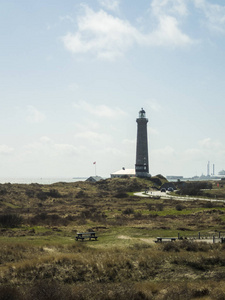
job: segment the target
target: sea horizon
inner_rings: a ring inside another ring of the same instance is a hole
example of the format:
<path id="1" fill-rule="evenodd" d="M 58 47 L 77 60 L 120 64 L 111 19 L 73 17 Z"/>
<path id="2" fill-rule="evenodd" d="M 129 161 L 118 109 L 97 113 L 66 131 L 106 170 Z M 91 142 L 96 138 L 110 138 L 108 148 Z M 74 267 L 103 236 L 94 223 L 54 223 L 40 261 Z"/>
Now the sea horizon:
<path id="1" fill-rule="evenodd" d="M 9 183 L 14 184 L 12 183 L 23 184 L 30 184 L 34 183 L 43 184 L 51 184 L 59 182 L 71 182 L 84 181 L 89 177 L 0 177 L 0 183 L 2 184 Z"/>

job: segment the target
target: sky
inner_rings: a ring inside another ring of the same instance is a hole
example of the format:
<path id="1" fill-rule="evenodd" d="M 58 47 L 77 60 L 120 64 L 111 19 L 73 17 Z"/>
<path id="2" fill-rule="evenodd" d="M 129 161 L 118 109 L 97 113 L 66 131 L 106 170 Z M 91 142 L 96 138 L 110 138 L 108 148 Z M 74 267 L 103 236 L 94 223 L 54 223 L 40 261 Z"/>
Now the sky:
<path id="1" fill-rule="evenodd" d="M 12 0 L 0 2 L 0 104 L 0 177 L 87 177 L 96 174 L 105 178 L 122 168 L 135 168 L 137 126 L 136 119 L 141 108 L 145 109 L 148 120 L 149 170 L 151 175 L 164 175 L 199 176 L 207 173 L 207 164 L 215 165 L 216 174 L 225 167 L 225 116 L 225 2 L 220 0 L 69 0 Z"/>

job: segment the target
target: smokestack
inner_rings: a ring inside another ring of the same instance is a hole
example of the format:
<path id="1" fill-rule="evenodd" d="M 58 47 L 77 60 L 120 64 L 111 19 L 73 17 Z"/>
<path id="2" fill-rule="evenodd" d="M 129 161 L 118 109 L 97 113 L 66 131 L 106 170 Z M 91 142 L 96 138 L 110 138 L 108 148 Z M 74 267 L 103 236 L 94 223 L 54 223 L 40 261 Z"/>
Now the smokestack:
<path id="1" fill-rule="evenodd" d="M 210 161 L 208 161 L 207 168 L 207 176 L 210 176 Z"/>
<path id="2" fill-rule="evenodd" d="M 213 174 L 211 175 L 215 176 L 215 164 L 213 164 Z"/>

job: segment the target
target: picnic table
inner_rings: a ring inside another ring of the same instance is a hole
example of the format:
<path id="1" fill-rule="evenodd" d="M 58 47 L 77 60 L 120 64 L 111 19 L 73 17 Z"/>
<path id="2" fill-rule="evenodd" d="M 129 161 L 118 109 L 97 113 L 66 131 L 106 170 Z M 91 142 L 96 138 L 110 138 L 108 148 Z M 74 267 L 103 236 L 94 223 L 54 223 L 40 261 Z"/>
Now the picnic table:
<path id="1" fill-rule="evenodd" d="M 155 239 L 158 239 L 154 242 L 156 243 L 161 242 L 171 241 L 175 241 L 178 239 L 174 237 L 158 237 Z"/>
<path id="2" fill-rule="evenodd" d="M 97 237 L 95 232 L 85 232 L 81 233 L 77 233 L 76 240 L 76 241 L 81 240 L 83 241 L 85 239 L 94 240 L 96 241 L 98 237 Z"/>

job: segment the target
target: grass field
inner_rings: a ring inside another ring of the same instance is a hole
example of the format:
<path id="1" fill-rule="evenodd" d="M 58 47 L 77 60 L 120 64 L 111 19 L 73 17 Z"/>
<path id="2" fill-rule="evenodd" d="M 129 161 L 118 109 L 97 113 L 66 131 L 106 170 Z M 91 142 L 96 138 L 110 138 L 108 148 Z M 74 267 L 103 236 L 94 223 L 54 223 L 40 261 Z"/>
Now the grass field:
<path id="1" fill-rule="evenodd" d="M 0 184 L 0 300 L 7 299 L 40 299 L 160 299 L 225 299 L 225 244 L 211 244 L 186 240 L 164 243 L 154 243 L 156 237 L 177 237 L 178 233 L 183 237 L 198 236 L 199 231 L 202 235 L 216 235 L 220 232 L 225 235 L 225 206 L 223 202 L 209 202 L 201 200 L 180 202 L 181 201 L 144 198 L 134 196 L 134 192 L 143 191 L 147 188 L 156 189 L 165 182 L 165 178 L 159 177 L 152 180 L 136 179 L 109 179 L 95 184 L 86 182 L 60 183 L 49 185 L 30 184 L 30 185 Z M 76 232 L 85 232 L 90 230 L 96 232 L 99 241 L 75 241 Z M 225 189 L 214 182 L 211 191 L 205 191 L 204 197 L 212 197 L 214 192 L 221 199 L 225 198 Z"/>

